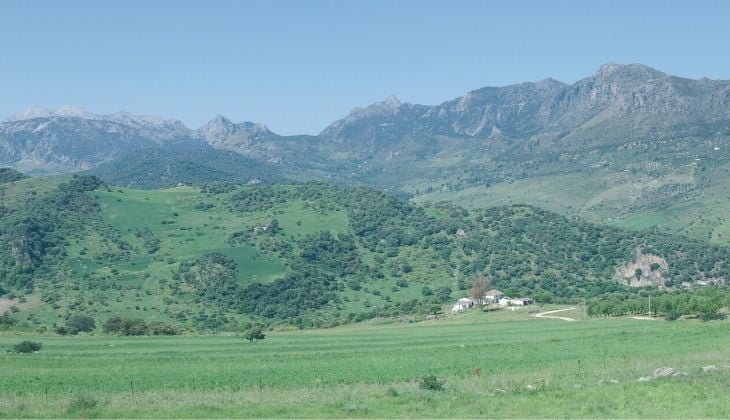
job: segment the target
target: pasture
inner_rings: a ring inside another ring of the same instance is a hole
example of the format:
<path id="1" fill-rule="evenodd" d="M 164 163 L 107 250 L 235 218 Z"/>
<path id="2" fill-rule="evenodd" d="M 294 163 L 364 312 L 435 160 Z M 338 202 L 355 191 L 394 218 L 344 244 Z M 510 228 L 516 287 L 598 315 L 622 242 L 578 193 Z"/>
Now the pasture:
<path id="1" fill-rule="evenodd" d="M 92 336 L 80 337 L 34 336 L 8 333 L 0 336 L 0 350 L 25 339 L 43 342 L 42 352 L 25 355 L 1 353 L 0 417 L 492 417 L 729 417 L 730 411 L 726 393 L 730 381 L 730 336 L 727 322 L 657 321 L 618 319 L 571 322 L 526 318 L 525 313 L 486 313 L 471 311 L 447 319 L 417 323 L 375 321 L 322 330 L 270 332 L 265 340 L 252 344 L 235 336 L 129 337 Z M 637 380 L 666 365 L 688 375 L 641 382 Z M 444 391 L 419 389 L 418 382 L 426 374 L 434 375 L 444 383 Z M 718 370 L 706 374 L 701 367 L 714 364 Z"/>

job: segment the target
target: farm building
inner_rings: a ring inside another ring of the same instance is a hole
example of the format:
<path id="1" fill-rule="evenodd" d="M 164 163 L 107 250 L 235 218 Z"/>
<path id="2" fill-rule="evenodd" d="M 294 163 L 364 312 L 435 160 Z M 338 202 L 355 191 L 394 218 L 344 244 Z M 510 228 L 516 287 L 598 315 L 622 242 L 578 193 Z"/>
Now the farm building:
<path id="1" fill-rule="evenodd" d="M 457 301 L 457 303 L 452 307 L 452 312 L 459 312 L 465 309 L 468 309 L 474 306 L 476 303 L 475 301 L 469 298 L 462 298 Z"/>
<path id="2" fill-rule="evenodd" d="M 500 306 L 524 306 L 529 305 L 535 302 L 530 298 L 525 297 L 521 298 L 502 297 L 498 302 Z"/>
<path id="3" fill-rule="evenodd" d="M 498 290 L 494 289 L 487 292 L 484 297 L 484 303 L 499 303 L 499 301 L 503 296 L 502 292 Z"/>
<path id="4" fill-rule="evenodd" d="M 529 305 L 534 303 L 532 299 L 531 298 L 523 297 L 524 298 L 520 298 L 512 299 L 512 305 L 515 306 L 524 306 Z"/>

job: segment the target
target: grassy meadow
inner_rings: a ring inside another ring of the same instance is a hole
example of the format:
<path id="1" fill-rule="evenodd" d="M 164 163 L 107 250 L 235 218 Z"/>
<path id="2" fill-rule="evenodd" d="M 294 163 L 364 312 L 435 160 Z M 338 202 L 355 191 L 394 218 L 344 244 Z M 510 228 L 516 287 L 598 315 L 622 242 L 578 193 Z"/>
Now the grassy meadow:
<path id="1" fill-rule="evenodd" d="M 43 351 L 33 354 L 0 353 L 3 374 L 0 383 L 0 417 L 449 417 L 700 417 L 727 418 L 730 414 L 726 391 L 730 382 L 730 343 L 729 322 L 649 321 L 630 319 L 597 319 L 572 322 L 530 318 L 524 308 L 516 311 L 471 311 L 445 319 L 416 323 L 374 321 L 330 329 L 272 332 L 262 341 L 253 344 L 233 335 L 121 338 L 105 336 L 64 337 L 0 334 L 0 350 L 27 339 L 43 342 Z M 642 382 L 637 380 L 666 365 L 689 375 Z M 419 379 L 429 373 L 443 382 L 443 391 L 419 389 Z M 701 367 L 715 364 L 719 370 L 705 374 Z"/>

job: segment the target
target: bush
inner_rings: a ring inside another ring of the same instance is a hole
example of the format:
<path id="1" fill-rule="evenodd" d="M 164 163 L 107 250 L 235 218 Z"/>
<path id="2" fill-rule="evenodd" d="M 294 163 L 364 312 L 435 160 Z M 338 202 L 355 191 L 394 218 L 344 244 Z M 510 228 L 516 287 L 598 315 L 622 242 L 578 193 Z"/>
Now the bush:
<path id="1" fill-rule="evenodd" d="M 68 413 L 74 413 L 78 411 L 84 411 L 91 410 L 97 407 L 98 401 L 91 396 L 83 395 L 82 396 L 78 396 L 71 400 L 68 409 Z"/>
<path id="2" fill-rule="evenodd" d="M 148 330 L 151 335 L 178 335 L 179 331 L 176 325 L 170 323 L 159 321 L 148 322 Z"/>
<path id="3" fill-rule="evenodd" d="M 256 341 L 265 339 L 264 326 L 256 324 L 250 327 L 244 334 L 244 338 L 248 340 L 252 343 Z"/>
<path id="4" fill-rule="evenodd" d="M 0 326 L 12 326 L 16 324 L 17 320 L 11 317 L 9 312 L 7 311 L 0 315 Z"/>
<path id="5" fill-rule="evenodd" d="M 42 344 L 38 342 L 28 341 L 24 341 L 13 346 L 13 351 L 17 353 L 31 353 L 39 351 L 42 349 Z"/>
<path id="6" fill-rule="evenodd" d="M 680 318 L 681 314 L 679 311 L 675 310 L 670 310 L 666 313 L 665 318 L 668 321 L 674 321 Z"/>
<path id="7" fill-rule="evenodd" d="M 75 314 L 70 317 L 66 323 L 66 327 L 67 331 L 71 334 L 77 334 L 80 332 L 91 332 L 96 328 L 95 319 L 87 315 L 79 314 Z"/>
<path id="8" fill-rule="evenodd" d="M 103 332 L 110 334 L 119 334 L 122 329 L 122 325 L 123 321 L 119 316 L 113 316 L 108 318 L 103 327 Z"/>
<path id="9" fill-rule="evenodd" d="M 419 388 L 421 389 L 437 391 L 444 391 L 443 384 L 435 375 L 426 375 L 421 378 L 419 384 Z"/>
<path id="10" fill-rule="evenodd" d="M 726 319 L 726 315 L 723 313 L 719 312 L 715 310 L 716 311 L 706 311 L 701 313 L 700 316 L 701 320 L 706 322 L 708 321 L 717 320 L 721 320 Z"/>
<path id="11" fill-rule="evenodd" d="M 105 333 L 122 335 L 125 336 L 134 336 L 147 335 L 150 329 L 148 324 L 142 319 L 123 319 L 118 316 L 112 316 L 105 323 L 103 329 Z M 157 325 L 155 327 L 160 328 L 159 331 L 165 329 Z M 164 335 L 160 333 L 159 335 Z"/>

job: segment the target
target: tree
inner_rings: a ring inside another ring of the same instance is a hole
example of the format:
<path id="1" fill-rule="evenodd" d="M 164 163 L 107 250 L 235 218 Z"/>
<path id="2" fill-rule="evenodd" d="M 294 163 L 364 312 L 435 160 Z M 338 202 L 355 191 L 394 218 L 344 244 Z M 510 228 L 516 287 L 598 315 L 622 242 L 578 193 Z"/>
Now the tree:
<path id="1" fill-rule="evenodd" d="M 255 324 L 247 329 L 244 334 L 244 338 L 250 341 L 250 343 L 254 343 L 256 341 L 265 339 L 264 327 L 260 324 Z"/>
<path id="2" fill-rule="evenodd" d="M 478 275 L 472 279 L 470 288 L 469 289 L 469 297 L 474 300 L 478 302 L 478 304 L 482 304 L 484 300 L 484 297 L 489 290 L 491 286 L 489 279 L 481 275 Z"/>

